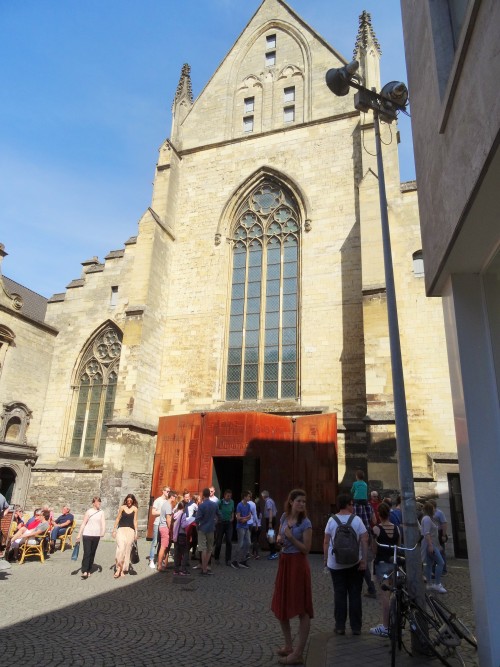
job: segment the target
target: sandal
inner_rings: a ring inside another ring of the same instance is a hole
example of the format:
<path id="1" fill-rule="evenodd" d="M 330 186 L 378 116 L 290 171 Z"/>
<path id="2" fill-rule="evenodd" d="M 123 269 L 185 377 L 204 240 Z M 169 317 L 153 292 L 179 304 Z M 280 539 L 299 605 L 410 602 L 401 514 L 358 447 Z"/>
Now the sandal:
<path id="1" fill-rule="evenodd" d="M 285 665 L 301 665 L 305 662 L 304 661 L 302 656 L 296 656 L 294 657 L 292 653 L 287 656 L 279 659 L 279 663 Z"/>
<path id="2" fill-rule="evenodd" d="M 116 569 L 114 574 L 114 578 L 119 578 L 121 575 L 121 569 Z"/>
<path id="3" fill-rule="evenodd" d="M 293 653 L 293 648 L 291 649 L 285 648 L 281 648 L 276 651 L 276 652 L 278 656 L 282 656 L 285 657 Z"/>

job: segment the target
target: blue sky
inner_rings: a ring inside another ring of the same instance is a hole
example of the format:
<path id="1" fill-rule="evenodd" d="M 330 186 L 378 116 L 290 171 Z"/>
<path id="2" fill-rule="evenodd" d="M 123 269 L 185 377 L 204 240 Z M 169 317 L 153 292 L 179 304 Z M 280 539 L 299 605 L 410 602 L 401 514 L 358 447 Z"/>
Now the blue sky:
<path id="1" fill-rule="evenodd" d="M 191 65 L 193 92 L 196 98 L 258 7 L 261 0 L 84 0 L 0 0 L 0 67 L 3 97 L 0 107 L 0 239 L 9 255 L 3 261 L 3 274 L 45 296 L 62 291 L 71 280 L 81 276 L 81 262 L 95 255 L 101 259 L 137 232 L 137 222 L 150 203 L 157 149 L 170 132 L 172 103 L 183 62 Z M 399 0 L 291 0 L 291 7 L 347 59 L 351 59 L 361 10 L 368 9 L 382 50 L 381 81 L 406 80 Z M 402 181 L 414 178 L 410 122 L 405 117 L 400 124 L 401 137 L 400 154 Z"/>

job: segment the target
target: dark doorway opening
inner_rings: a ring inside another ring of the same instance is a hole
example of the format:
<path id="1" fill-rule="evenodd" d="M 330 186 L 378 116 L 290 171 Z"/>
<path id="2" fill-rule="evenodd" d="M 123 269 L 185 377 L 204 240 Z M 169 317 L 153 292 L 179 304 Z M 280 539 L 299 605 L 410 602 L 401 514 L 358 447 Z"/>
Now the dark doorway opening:
<path id="1" fill-rule="evenodd" d="M 6 498 L 7 502 L 11 503 L 11 499 L 13 494 L 16 478 L 16 473 L 11 468 L 7 467 L 2 467 L 0 470 L 0 492 Z"/>
<path id="2" fill-rule="evenodd" d="M 213 464 L 212 483 L 216 490 L 217 497 L 222 497 L 224 491 L 228 488 L 232 490 L 232 496 L 236 506 L 241 499 L 241 495 L 243 491 L 251 491 L 254 498 L 258 498 L 260 490 L 260 459 L 249 456 L 243 457 L 213 457 Z"/>
<path id="3" fill-rule="evenodd" d="M 254 499 L 258 503 L 260 488 L 260 459 L 249 456 L 243 457 L 213 457 L 212 485 L 215 487 L 217 496 L 221 499 L 226 489 L 231 489 L 236 514 L 237 506 L 241 499 L 242 493 L 247 491 L 251 491 Z M 234 523 L 233 542 L 237 539 L 236 532 L 236 520 Z"/>
<path id="4" fill-rule="evenodd" d="M 464 513 L 460 477 L 459 473 L 448 473 L 448 480 L 451 518 L 452 530 L 454 545 L 454 555 L 458 558 L 468 558 Z"/>

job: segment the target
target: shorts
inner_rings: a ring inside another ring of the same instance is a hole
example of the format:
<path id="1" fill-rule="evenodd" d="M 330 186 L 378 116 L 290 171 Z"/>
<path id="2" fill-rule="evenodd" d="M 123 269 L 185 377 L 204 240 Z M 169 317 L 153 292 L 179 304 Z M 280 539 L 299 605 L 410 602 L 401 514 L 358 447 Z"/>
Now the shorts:
<path id="1" fill-rule="evenodd" d="M 394 566 L 392 563 L 382 562 L 378 562 L 375 566 L 375 572 L 377 580 L 381 584 L 384 580 L 384 575 L 391 575 L 393 572 Z"/>
<path id="2" fill-rule="evenodd" d="M 167 548 L 169 543 L 169 530 L 168 526 L 160 526 L 159 529 L 160 540 L 160 544 L 161 548 Z"/>
<path id="3" fill-rule="evenodd" d="M 214 532 L 210 532 L 206 533 L 198 529 L 198 550 L 204 552 L 202 551 L 206 551 L 210 552 L 213 550 L 214 542 Z"/>

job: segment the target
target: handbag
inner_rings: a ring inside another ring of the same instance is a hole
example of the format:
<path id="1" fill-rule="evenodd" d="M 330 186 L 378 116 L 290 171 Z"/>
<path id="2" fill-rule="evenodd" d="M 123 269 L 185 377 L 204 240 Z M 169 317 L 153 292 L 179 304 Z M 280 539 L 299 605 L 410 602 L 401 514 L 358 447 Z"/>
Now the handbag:
<path id="1" fill-rule="evenodd" d="M 80 543 L 81 542 L 77 541 L 74 546 L 71 558 L 72 561 L 74 561 L 78 560 L 80 547 Z"/>
<path id="2" fill-rule="evenodd" d="M 130 558 L 130 562 L 135 565 L 135 564 L 139 563 L 140 559 L 138 549 L 137 541 L 135 539 L 132 545 Z"/>

